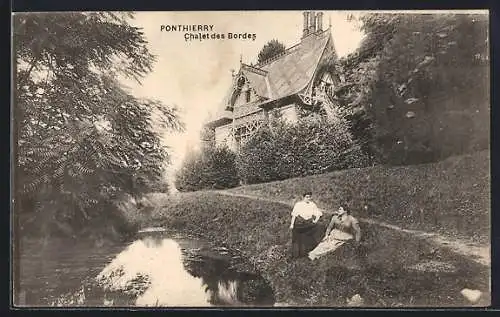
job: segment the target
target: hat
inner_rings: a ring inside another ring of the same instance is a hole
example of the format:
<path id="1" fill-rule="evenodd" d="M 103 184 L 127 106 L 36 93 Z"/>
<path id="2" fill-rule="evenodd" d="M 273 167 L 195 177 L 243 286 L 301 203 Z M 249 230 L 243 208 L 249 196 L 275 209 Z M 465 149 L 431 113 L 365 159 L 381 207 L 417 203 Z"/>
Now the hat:
<path id="1" fill-rule="evenodd" d="M 337 212 L 337 216 L 338 214 L 339 216 L 344 214 L 348 212 L 342 207 L 340 207 Z"/>

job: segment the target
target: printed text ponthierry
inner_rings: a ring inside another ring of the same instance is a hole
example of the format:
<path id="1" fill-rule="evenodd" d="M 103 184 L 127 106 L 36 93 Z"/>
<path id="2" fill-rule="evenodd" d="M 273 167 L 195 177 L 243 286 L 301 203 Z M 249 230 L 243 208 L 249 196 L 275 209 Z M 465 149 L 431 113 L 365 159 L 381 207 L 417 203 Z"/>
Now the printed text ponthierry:
<path id="1" fill-rule="evenodd" d="M 198 25 L 160 25 L 160 29 L 161 31 L 170 32 L 206 32 L 213 31 L 214 25 L 200 24 L 196 24 Z"/>

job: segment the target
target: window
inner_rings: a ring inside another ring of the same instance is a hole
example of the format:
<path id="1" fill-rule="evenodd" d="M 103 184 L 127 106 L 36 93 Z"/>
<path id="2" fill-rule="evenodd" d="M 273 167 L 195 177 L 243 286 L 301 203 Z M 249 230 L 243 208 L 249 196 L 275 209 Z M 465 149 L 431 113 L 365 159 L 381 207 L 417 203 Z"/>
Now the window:
<path id="1" fill-rule="evenodd" d="M 246 81 L 244 77 L 240 77 L 237 82 L 237 87 L 241 89 L 244 85 Z"/>
<path id="2" fill-rule="evenodd" d="M 251 90 L 249 89 L 245 91 L 245 98 L 246 102 L 250 102 L 251 96 Z"/>
<path id="3" fill-rule="evenodd" d="M 255 121 L 248 122 L 244 125 L 234 129 L 234 138 L 236 142 L 237 145 L 240 146 L 244 144 L 257 130 L 262 124 L 264 122 L 261 120 L 253 120 Z"/>

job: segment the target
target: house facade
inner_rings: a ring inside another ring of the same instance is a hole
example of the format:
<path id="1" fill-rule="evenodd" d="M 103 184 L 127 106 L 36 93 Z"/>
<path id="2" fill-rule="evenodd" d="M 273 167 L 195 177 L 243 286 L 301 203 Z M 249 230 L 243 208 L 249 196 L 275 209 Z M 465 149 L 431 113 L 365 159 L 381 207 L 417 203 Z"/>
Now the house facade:
<path id="1" fill-rule="evenodd" d="M 205 126 L 214 130 L 215 144 L 219 146 L 225 144 L 235 151 L 262 125 L 268 123 L 270 113 L 276 113 L 289 122 L 296 122 L 299 117 L 299 109 L 310 109 L 322 107 L 328 116 L 329 111 L 335 107 L 335 101 L 331 99 L 332 92 L 340 82 L 339 76 L 329 71 L 327 67 L 323 67 L 327 61 L 335 60 L 337 56 L 331 34 L 331 26 L 323 30 L 323 12 L 303 12 L 303 27 L 302 36 L 299 43 L 288 48 L 282 53 L 256 65 L 249 65 L 240 61 L 240 66 L 238 72 L 232 74 L 232 84 L 217 113 Z"/>

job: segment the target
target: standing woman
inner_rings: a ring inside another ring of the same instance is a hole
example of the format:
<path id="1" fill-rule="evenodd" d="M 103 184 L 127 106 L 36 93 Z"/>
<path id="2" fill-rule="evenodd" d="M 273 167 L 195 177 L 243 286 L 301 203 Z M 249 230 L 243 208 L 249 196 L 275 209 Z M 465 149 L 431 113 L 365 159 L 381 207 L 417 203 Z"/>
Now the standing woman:
<path id="1" fill-rule="evenodd" d="M 302 200 L 296 203 L 291 214 L 292 217 L 290 227 L 292 231 L 292 257 L 297 258 L 305 256 L 312 250 L 315 248 L 319 241 L 317 241 L 317 229 L 318 231 L 317 223 L 322 215 L 322 213 L 314 202 L 311 200 L 312 196 L 312 192 L 306 192 L 303 196 Z"/>

